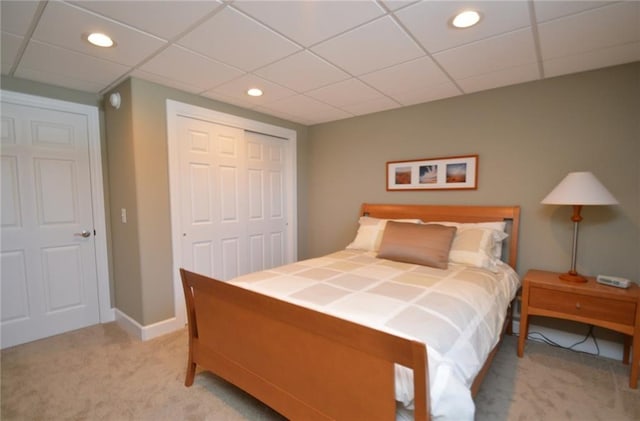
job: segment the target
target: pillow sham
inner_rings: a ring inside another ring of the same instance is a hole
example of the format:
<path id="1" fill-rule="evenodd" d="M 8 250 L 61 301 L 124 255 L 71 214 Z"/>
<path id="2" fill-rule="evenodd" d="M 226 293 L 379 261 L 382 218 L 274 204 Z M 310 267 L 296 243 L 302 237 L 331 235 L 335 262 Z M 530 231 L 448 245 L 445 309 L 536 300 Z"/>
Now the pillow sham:
<path id="1" fill-rule="evenodd" d="M 378 251 L 382 237 L 386 224 L 390 220 L 365 216 L 359 217 L 359 227 L 354 241 L 347 245 L 346 249 L 355 249 L 367 251 Z M 419 219 L 396 219 L 392 221 L 398 222 L 418 224 L 423 222 Z"/>
<path id="2" fill-rule="evenodd" d="M 457 231 L 453 241 L 449 257 L 450 262 L 465 264 L 487 269 L 496 272 L 502 253 L 502 241 L 509 236 L 504 231 L 507 223 L 503 221 L 495 222 L 465 223 L 453 222 L 441 222 L 429 222 L 426 224 L 436 224 L 457 227 Z"/>
<path id="3" fill-rule="evenodd" d="M 451 262 L 466 264 L 490 270 L 495 272 L 500 258 L 502 240 L 509 236 L 504 232 L 489 228 L 477 227 L 466 227 L 458 230 L 453 241 L 449 257 Z M 495 248 L 499 248 L 500 252 L 496 258 Z"/>
<path id="4" fill-rule="evenodd" d="M 473 228 L 486 228 L 495 230 L 493 248 L 491 251 L 492 258 L 501 259 L 502 253 L 502 241 L 508 236 L 505 232 L 506 226 L 506 221 L 489 222 L 469 223 L 451 222 L 445 221 L 441 222 L 439 221 L 432 223 L 448 226 L 454 226 L 458 228 L 458 233 L 462 230 Z"/>
<path id="5" fill-rule="evenodd" d="M 391 260 L 428 266 L 447 270 L 449 258 L 449 254 L 457 228 L 434 224 L 414 224 L 389 221 L 386 225 L 377 257 Z"/>

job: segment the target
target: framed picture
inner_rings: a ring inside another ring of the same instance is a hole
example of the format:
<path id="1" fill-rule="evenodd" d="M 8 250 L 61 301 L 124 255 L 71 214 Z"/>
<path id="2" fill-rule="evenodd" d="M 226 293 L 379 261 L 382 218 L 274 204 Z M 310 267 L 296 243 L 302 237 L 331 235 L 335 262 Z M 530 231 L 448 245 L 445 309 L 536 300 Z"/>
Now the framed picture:
<path id="1" fill-rule="evenodd" d="M 448 189 L 462 190 L 467 189 L 477 189 L 478 155 L 459 156 L 405 161 L 395 161 L 387 162 L 387 191 L 415 190 Z"/>

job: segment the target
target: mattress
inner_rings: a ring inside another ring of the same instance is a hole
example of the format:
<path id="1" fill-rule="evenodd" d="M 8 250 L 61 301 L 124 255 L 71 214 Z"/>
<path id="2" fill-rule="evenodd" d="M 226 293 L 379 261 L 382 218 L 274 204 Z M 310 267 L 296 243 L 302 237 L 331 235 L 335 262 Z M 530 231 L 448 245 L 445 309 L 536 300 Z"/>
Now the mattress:
<path id="1" fill-rule="evenodd" d="M 513 299 L 521 283 L 514 270 L 506 264 L 499 264 L 495 271 L 459 264 L 450 263 L 446 270 L 376 258 L 376 252 L 344 250 L 332 254 L 238 277 L 228 282 L 247 289 L 396 335 L 420 341 L 427 345 L 431 415 L 434 420 L 473 420 L 475 409 L 470 389 L 472 383 L 490 352 L 499 341 L 508 306 Z M 412 370 L 396 365 L 395 372 L 395 399 L 406 409 L 413 409 L 413 385 Z"/>

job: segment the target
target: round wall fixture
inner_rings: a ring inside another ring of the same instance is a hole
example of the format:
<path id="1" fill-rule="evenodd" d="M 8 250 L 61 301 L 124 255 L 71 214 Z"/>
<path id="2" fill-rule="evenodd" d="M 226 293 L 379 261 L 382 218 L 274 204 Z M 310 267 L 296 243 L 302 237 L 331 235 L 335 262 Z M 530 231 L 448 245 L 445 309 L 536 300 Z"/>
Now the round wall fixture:
<path id="1" fill-rule="evenodd" d="M 117 92 L 113 93 L 109 96 L 109 101 L 112 106 L 116 109 L 119 109 L 121 104 L 121 97 L 119 93 Z"/>

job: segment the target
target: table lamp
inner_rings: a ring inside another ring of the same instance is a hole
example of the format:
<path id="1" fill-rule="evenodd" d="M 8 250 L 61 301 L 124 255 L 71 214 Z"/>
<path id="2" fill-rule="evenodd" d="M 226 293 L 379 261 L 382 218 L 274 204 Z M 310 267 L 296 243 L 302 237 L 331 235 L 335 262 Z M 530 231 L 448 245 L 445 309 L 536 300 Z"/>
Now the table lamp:
<path id="1" fill-rule="evenodd" d="M 573 206 L 573 214 L 571 219 L 574 223 L 571 270 L 559 276 L 562 280 L 573 282 L 586 282 L 586 278 L 577 273 L 576 268 L 576 264 L 578 233 L 579 222 L 582 220 L 581 213 L 582 206 L 589 205 L 611 205 L 619 203 L 591 172 L 571 172 L 542 200 L 541 204 L 556 205 L 569 205 Z"/>

